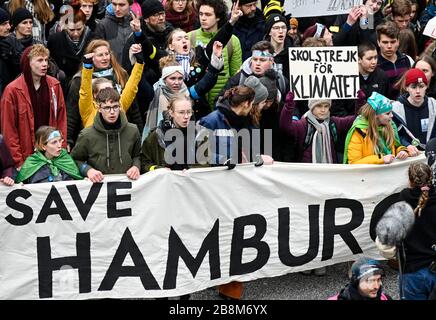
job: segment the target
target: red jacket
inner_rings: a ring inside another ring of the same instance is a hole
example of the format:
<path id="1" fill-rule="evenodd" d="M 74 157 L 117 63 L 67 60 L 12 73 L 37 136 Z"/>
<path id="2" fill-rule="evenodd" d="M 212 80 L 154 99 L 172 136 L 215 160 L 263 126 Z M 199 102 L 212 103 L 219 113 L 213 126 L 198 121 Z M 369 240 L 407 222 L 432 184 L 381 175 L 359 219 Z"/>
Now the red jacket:
<path id="1" fill-rule="evenodd" d="M 23 75 L 21 75 L 7 86 L 3 93 L 0 104 L 0 113 L 1 127 L 5 142 L 9 149 L 13 158 L 16 167 L 20 167 L 28 156 L 33 154 L 35 141 L 34 114 L 32 108 L 31 101 L 27 86 Z M 62 89 L 59 81 L 53 77 L 47 75 L 46 77 L 49 89 L 50 101 L 50 110 L 49 125 L 59 129 L 62 133 L 63 137 L 67 137 L 67 123 L 66 108 Z M 65 141 L 63 147 L 67 147 Z"/>

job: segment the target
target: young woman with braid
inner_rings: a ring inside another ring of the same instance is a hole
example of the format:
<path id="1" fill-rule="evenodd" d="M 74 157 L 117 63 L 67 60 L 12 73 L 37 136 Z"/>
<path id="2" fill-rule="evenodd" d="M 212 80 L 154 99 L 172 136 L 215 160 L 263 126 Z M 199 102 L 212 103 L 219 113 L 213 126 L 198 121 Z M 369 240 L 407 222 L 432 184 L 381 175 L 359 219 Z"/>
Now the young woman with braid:
<path id="1" fill-rule="evenodd" d="M 403 272 L 401 281 L 403 289 L 403 299 L 410 300 L 427 300 L 436 286 L 436 195 L 434 187 L 432 184 L 432 172 L 430 167 L 426 164 L 417 162 L 410 165 L 408 172 L 409 180 L 409 187 L 401 191 L 400 196 L 401 200 L 406 202 L 414 208 L 415 220 L 413 227 L 407 235 L 400 246 L 392 247 L 381 244 L 378 237 L 376 241 L 377 246 L 384 257 L 389 258 L 393 258 L 396 254 L 396 250 L 400 250 L 400 256 Z"/>

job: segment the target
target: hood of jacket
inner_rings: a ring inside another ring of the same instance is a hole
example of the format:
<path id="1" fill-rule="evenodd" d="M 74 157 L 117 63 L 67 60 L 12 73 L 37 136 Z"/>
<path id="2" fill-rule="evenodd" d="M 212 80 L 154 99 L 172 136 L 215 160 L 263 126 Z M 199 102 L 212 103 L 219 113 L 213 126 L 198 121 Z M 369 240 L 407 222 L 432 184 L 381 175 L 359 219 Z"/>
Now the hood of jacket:
<path id="1" fill-rule="evenodd" d="M 121 18 L 117 18 L 113 10 L 112 4 L 109 4 L 106 9 L 105 15 L 105 19 L 106 18 L 119 24 L 125 24 L 130 25 L 130 23 L 131 19 L 130 14 L 126 16 Z"/>
<path id="2" fill-rule="evenodd" d="M 415 209 L 418 204 L 418 202 L 420 197 L 422 193 L 420 188 L 418 187 L 414 187 L 416 188 L 407 188 L 402 190 L 400 194 L 402 199 L 408 203 Z M 427 205 L 436 205 L 436 200 L 435 191 L 434 187 L 430 187 L 429 196 L 427 203 Z"/>
<path id="3" fill-rule="evenodd" d="M 98 111 L 94 119 L 94 123 L 93 125 L 95 129 L 99 132 L 107 134 L 114 133 L 118 131 L 120 132 L 124 130 L 128 123 L 125 113 L 120 111 L 119 116 L 121 124 L 119 129 L 109 130 L 107 130 L 104 126 L 99 112 Z"/>
<path id="4" fill-rule="evenodd" d="M 121 147 L 122 149 L 121 142 L 120 133 L 126 128 L 128 123 L 127 118 L 124 113 L 125 112 L 120 112 L 119 117 L 121 123 L 120 128 L 111 130 L 107 130 L 104 126 L 99 112 L 98 111 L 95 117 L 93 126 L 97 131 L 106 135 L 106 164 L 109 169 L 110 167 L 110 146 L 109 135 L 115 135 L 117 139 L 118 149 L 118 157 L 121 165 L 123 163 L 122 156 Z"/>

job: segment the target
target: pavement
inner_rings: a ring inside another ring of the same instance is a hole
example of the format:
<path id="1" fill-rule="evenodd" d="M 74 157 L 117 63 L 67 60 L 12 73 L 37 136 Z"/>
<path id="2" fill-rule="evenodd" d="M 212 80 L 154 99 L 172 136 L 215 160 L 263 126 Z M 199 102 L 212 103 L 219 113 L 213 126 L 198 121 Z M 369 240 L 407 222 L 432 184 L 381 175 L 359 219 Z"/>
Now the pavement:
<path id="1" fill-rule="evenodd" d="M 327 274 L 322 277 L 311 275 L 303 275 L 299 273 L 292 273 L 282 276 L 270 278 L 264 278 L 244 283 L 245 289 L 243 299 L 246 300 L 325 300 L 329 297 L 334 295 L 349 282 L 347 273 L 348 269 L 347 263 L 341 263 L 327 267 Z M 391 268 L 383 260 L 382 264 L 385 265 L 386 276 L 383 282 L 384 291 L 395 300 L 399 300 L 398 287 L 397 272 Z M 191 294 L 191 299 L 196 300 L 221 300 L 215 288 L 211 288 Z"/>

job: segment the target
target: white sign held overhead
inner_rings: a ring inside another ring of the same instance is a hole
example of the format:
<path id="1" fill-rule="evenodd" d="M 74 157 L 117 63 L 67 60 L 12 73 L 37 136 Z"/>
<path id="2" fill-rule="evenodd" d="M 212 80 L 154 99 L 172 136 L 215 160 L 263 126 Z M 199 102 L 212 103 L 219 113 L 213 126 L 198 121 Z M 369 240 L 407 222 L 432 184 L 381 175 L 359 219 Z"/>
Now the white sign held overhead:
<path id="1" fill-rule="evenodd" d="M 331 99 L 356 99 L 359 88 L 358 53 L 357 47 L 323 47 L 301 48 L 293 47 L 289 48 L 289 67 L 290 73 L 289 77 L 290 83 L 290 90 L 295 94 L 295 100 L 322 99 L 326 98 Z"/>
<path id="2" fill-rule="evenodd" d="M 348 14 L 351 8 L 362 4 L 362 0 L 285 0 L 284 3 L 284 8 L 287 14 L 292 14 L 292 16 L 297 18 L 301 17 L 305 17 L 328 16 L 333 15 Z"/>
<path id="3" fill-rule="evenodd" d="M 436 39 L 436 17 L 430 19 L 427 23 L 425 28 L 423 32 L 423 34 L 430 37 L 434 39 Z"/>

